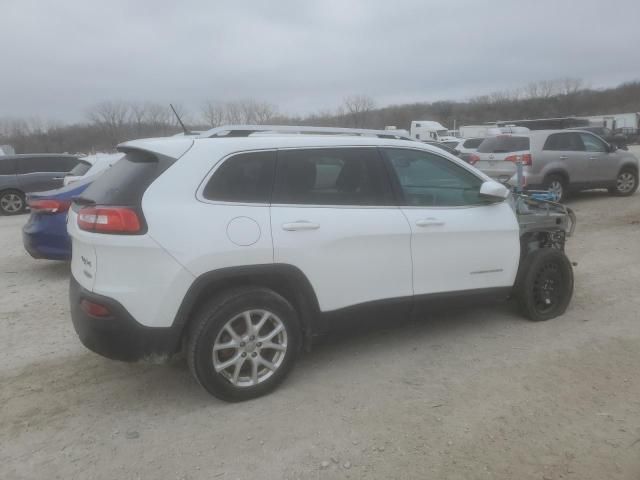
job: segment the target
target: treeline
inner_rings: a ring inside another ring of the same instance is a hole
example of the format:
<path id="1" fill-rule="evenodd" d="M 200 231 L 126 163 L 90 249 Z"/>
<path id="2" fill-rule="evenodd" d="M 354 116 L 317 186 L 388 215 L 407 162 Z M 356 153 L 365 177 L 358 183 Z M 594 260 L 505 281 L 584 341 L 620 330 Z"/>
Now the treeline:
<path id="1" fill-rule="evenodd" d="M 390 124 L 408 130 L 411 120 L 436 120 L 449 127 L 505 120 L 582 115 L 592 115 L 640 111 L 640 81 L 629 82 L 610 89 L 590 89 L 579 79 L 568 78 L 559 80 L 534 82 L 520 89 L 498 92 L 473 98 L 467 101 L 442 101 L 395 105 L 377 108 L 373 99 L 365 95 L 348 96 L 336 109 L 323 111 L 304 117 L 293 117 L 282 114 L 276 105 L 252 99 L 232 101 L 204 101 L 198 110 L 190 111 L 181 105 L 174 105 L 180 116 L 190 129 L 201 130 L 228 124 L 287 124 L 381 129 Z M 168 105 L 146 102 L 104 101 L 87 109 L 85 122 L 72 125 L 49 123 L 36 119 L 0 119 L 0 144 L 12 144 L 18 153 L 49 152 L 78 152 L 109 151 L 122 141 L 138 138 L 172 135 L 182 130 Z"/>

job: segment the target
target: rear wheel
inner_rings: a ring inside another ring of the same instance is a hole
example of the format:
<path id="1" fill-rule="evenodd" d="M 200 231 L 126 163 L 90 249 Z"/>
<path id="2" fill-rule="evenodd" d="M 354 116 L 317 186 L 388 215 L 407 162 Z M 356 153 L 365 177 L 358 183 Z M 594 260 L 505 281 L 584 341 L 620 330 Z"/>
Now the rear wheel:
<path id="1" fill-rule="evenodd" d="M 562 315 L 566 310 L 572 297 L 574 282 L 572 266 L 563 251 L 550 248 L 543 248 L 534 251 L 526 256 L 520 268 L 515 287 L 515 295 L 524 315 L 532 321 L 543 321 Z"/>
<path id="2" fill-rule="evenodd" d="M 561 175 L 557 175 L 549 175 L 545 180 L 544 184 L 544 188 L 554 195 L 558 202 L 562 201 L 566 196 L 566 181 Z"/>
<path id="3" fill-rule="evenodd" d="M 638 186 L 638 173 L 634 169 L 626 168 L 621 170 L 616 179 L 616 186 L 609 189 L 609 193 L 620 196 L 628 196 L 633 194 L 637 190 Z"/>
<path id="4" fill-rule="evenodd" d="M 0 193 L 0 213 L 4 215 L 13 215 L 18 214 L 24 211 L 26 206 L 25 198 L 23 194 L 16 190 L 7 190 Z"/>
<path id="5" fill-rule="evenodd" d="M 211 394 L 225 401 L 241 401 L 261 396 L 275 389 L 291 370 L 300 349 L 301 339 L 300 330 L 296 312 L 288 301 L 273 291 L 262 288 L 241 288 L 227 291 L 207 302 L 193 320 L 188 339 L 187 359 L 191 370 L 198 382 Z"/>

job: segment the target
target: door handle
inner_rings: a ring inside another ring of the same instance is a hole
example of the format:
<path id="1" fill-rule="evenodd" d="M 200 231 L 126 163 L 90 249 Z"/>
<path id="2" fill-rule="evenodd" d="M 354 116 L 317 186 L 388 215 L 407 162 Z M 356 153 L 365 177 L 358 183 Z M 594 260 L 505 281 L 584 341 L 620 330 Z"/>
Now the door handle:
<path id="1" fill-rule="evenodd" d="M 562 160 L 567 160 L 568 158 L 568 156 L 566 155 L 563 155 L 559 156 L 559 159 Z"/>
<path id="2" fill-rule="evenodd" d="M 56 180 L 62 180 L 65 178 L 63 177 L 54 177 L 51 179 Z"/>
<path id="3" fill-rule="evenodd" d="M 420 219 L 416 221 L 416 225 L 420 227 L 439 226 L 441 226 L 445 224 L 445 222 L 437 219 L 435 218 L 429 217 L 431 218 Z"/>
<path id="4" fill-rule="evenodd" d="M 282 224 L 282 229 L 288 231 L 316 230 L 320 228 L 320 226 L 318 223 L 308 222 L 310 221 L 298 220 L 300 221 L 291 222 Z"/>
<path id="5" fill-rule="evenodd" d="M 589 159 L 590 160 L 596 160 L 600 157 L 593 156 L 590 156 Z"/>

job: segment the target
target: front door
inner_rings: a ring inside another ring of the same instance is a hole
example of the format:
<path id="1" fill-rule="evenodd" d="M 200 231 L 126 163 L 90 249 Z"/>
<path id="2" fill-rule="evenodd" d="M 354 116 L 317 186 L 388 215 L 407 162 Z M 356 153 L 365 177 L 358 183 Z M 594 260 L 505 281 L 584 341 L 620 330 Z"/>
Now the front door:
<path id="1" fill-rule="evenodd" d="M 397 179 L 397 185 L 402 197 L 402 211 L 408 220 L 412 232 L 413 284 L 415 295 L 420 295 L 513 286 L 517 271 L 520 251 L 518 222 L 508 202 L 488 203 L 478 195 L 483 180 L 466 168 L 436 154 L 422 150 L 394 148 L 387 148 L 382 151 Z"/>
<path id="2" fill-rule="evenodd" d="M 609 183 L 613 183 L 617 177 L 618 163 L 615 153 L 610 153 L 607 144 L 598 137 L 590 133 L 580 133 L 581 138 L 585 148 L 584 157 L 584 163 L 588 170 L 588 182 L 598 186 Z"/>
<path id="3" fill-rule="evenodd" d="M 376 148 L 337 148 L 291 149 L 279 151 L 271 213 L 271 220 L 275 263 L 284 263 L 298 267 L 307 277 L 316 293 L 321 311 L 325 312 L 376 301 L 402 298 L 410 300 L 412 295 L 412 269 L 410 247 L 410 229 L 406 219 L 394 202 L 389 179 L 385 174 L 380 154 Z"/>

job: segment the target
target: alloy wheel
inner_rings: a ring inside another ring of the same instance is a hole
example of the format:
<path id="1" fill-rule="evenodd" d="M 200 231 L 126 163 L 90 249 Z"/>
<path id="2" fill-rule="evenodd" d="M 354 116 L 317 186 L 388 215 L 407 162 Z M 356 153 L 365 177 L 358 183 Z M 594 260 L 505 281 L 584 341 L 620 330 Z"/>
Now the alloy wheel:
<path id="1" fill-rule="evenodd" d="M 534 301 L 536 309 L 541 313 L 547 313 L 553 310 L 558 304 L 562 295 L 562 275 L 558 266 L 556 263 L 548 263 L 540 269 L 535 278 L 533 287 Z"/>
<path id="2" fill-rule="evenodd" d="M 616 183 L 616 187 L 619 193 L 628 193 L 632 191 L 635 185 L 636 179 L 634 175 L 630 172 L 622 172 L 618 177 Z"/>
<path id="3" fill-rule="evenodd" d="M 0 198 L 0 209 L 7 213 L 16 213 L 20 212 L 23 208 L 23 201 L 19 194 L 11 193 L 7 193 Z"/>
<path id="4" fill-rule="evenodd" d="M 563 197 L 563 187 L 562 183 L 558 180 L 552 180 L 549 185 L 548 187 L 548 191 L 553 194 L 556 200 L 558 201 L 562 199 Z"/>
<path id="5" fill-rule="evenodd" d="M 287 349 L 287 333 L 284 324 L 276 314 L 266 310 L 247 310 L 237 315 L 227 322 L 218 334 L 213 346 L 212 358 L 215 371 L 223 376 L 233 385 L 239 387 L 249 387 L 262 383 L 276 372 L 284 360 Z"/>

